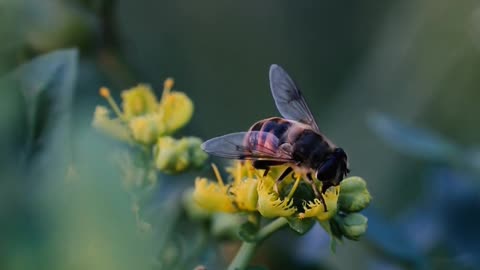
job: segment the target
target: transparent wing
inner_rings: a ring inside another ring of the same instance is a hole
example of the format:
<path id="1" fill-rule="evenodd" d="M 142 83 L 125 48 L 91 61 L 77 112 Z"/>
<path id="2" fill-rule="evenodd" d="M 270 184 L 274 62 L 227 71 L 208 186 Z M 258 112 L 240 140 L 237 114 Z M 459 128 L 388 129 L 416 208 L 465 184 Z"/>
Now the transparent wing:
<path id="1" fill-rule="evenodd" d="M 280 113 L 284 118 L 300 122 L 310 126 L 314 131 L 320 132 L 317 124 L 311 112 L 310 111 L 304 98 L 300 91 L 294 82 L 284 69 L 277 65 L 271 65 L 269 74 L 271 91 L 277 107 Z"/>
<path id="2" fill-rule="evenodd" d="M 232 159 L 267 160 L 283 162 L 293 162 L 291 155 L 279 149 L 279 139 L 271 133 L 256 131 L 251 131 L 249 132 L 243 132 L 233 133 L 218 137 L 213 138 L 204 142 L 201 146 L 204 151 L 215 156 Z"/>

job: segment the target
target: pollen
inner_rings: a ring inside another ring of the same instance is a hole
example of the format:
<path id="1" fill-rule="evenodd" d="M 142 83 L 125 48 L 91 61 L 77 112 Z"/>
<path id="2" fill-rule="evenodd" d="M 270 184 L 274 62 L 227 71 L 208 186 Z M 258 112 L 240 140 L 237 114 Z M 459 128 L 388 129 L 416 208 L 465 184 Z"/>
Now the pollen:
<path id="1" fill-rule="evenodd" d="M 106 87 L 101 87 L 99 91 L 100 96 L 102 96 L 104 98 L 109 98 L 110 96 L 110 92 L 108 88 Z"/>

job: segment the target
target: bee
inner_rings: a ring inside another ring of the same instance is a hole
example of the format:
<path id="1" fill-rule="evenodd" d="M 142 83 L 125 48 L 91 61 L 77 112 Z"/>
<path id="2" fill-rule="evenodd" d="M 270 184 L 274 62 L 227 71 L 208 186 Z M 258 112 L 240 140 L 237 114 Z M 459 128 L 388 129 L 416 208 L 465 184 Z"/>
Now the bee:
<path id="1" fill-rule="evenodd" d="M 210 139 L 203 143 L 201 147 L 207 153 L 224 158 L 244 160 L 252 160 L 255 168 L 264 170 L 264 177 L 268 174 L 270 167 L 284 165 L 288 166 L 278 179 L 275 186 L 292 172 L 302 173 L 306 180 L 311 185 L 316 197 L 320 199 L 326 212 L 327 210 L 323 195 L 329 187 L 338 185 L 349 173 L 349 168 L 347 155 L 343 149 L 338 147 L 322 134 L 299 88 L 283 68 L 275 64 L 270 67 L 269 76 L 271 92 L 278 110 L 283 117 L 273 117 L 258 121 L 246 132 L 233 133 Z M 315 184 L 313 176 L 323 183 L 320 192 Z"/>

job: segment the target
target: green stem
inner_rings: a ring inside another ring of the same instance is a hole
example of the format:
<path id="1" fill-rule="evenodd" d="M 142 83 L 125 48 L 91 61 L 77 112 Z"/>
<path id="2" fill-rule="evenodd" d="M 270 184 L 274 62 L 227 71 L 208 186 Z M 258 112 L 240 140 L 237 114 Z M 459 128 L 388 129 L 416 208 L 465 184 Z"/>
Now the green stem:
<path id="1" fill-rule="evenodd" d="M 230 264 L 227 270 L 241 270 L 245 269 L 252 258 L 257 247 L 261 242 L 267 238 L 276 231 L 282 228 L 288 224 L 287 218 L 280 217 L 270 223 L 258 231 L 256 237 L 257 241 L 253 243 L 244 242 L 234 258 Z"/>

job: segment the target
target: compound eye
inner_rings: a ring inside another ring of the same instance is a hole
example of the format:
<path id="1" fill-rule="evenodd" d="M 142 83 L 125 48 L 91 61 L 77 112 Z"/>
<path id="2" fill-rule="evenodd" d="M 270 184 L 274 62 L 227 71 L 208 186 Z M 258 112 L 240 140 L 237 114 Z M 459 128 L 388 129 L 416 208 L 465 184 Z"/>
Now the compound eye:
<path id="1" fill-rule="evenodd" d="M 338 164 L 336 159 L 334 158 L 330 158 L 323 162 L 319 167 L 316 172 L 316 176 L 318 180 L 330 180 L 334 178 L 336 176 Z"/>

